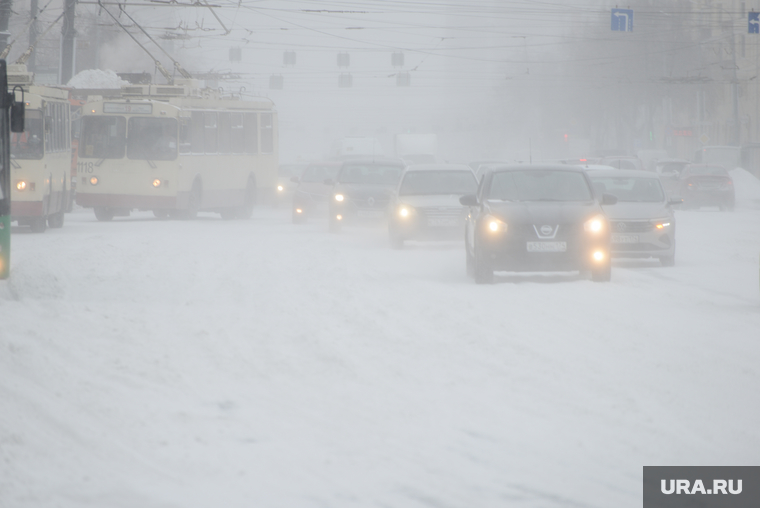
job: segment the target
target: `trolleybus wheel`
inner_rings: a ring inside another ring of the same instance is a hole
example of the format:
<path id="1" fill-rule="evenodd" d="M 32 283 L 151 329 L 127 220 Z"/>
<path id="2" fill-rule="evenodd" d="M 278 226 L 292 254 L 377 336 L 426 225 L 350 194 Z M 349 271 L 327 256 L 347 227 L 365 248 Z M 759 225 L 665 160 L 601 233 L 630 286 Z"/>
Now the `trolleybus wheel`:
<path id="1" fill-rule="evenodd" d="M 237 210 L 234 208 L 224 208 L 226 209 L 221 209 L 219 213 L 220 213 L 223 220 L 232 220 L 236 218 L 237 214 Z"/>
<path id="2" fill-rule="evenodd" d="M 246 187 L 243 205 L 237 209 L 237 217 L 246 220 L 251 218 L 256 203 L 257 191 L 255 180 L 249 177 Z"/>
<path id="3" fill-rule="evenodd" d="M 105 222 L 113 220 L 114 215 L 113 211 L 107 208 L 101 207 L 96 207 L 94 210 L 95 216 L 98 221 L 103 221 Z"/>
<path id="4" fill-rule="evenodd" d="M 47 221 L 48 219 L 48 226 L 51 228 L 62 228 L 64 224 L 65 216 L 65 210 L 62 210 L 54 214 L 49 215 Z"/>
<path id="5" fill-rule="evenodd" d="M 34 233 L 43 233 L 47 228 L 47 216 L 38 216 L 40 217 L 35 217 L 31 219 L 30 223 L 31 231 Z"/>
<path id="6" fill-rule="evenodd" d="M 191 220 L 196 218 L 200 208 L 201 200 L 201 187 L 200 183 L 196 180 L 193 184 L 190 194 L 187 207 L 185 210 L 184 217 L 186 219 Z"/>

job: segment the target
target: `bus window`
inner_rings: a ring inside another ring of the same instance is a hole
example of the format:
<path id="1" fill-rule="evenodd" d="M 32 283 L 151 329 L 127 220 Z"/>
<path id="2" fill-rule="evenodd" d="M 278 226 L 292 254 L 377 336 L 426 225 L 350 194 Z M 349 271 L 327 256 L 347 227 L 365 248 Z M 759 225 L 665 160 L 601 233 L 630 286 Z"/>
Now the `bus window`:
<path id="1" fill-rule="evenodd" d="M 218 138 L 217 127 L 217 113 L 213 112 L 204 112 L 205 124 L 205 130 L 204 143 L 205 153 L 218 153 L 217 138 Z"/>
<path id="2" fill-rule="evenodd" d="M 179 153 L 191 153 L 191 123 L 189 118 L 181 118 L 179 126 L 180 135 L 179 140 Z"/>
<path id="3" fill-rule="evenodd" d="M 258 154 L 258 121 L 256 113 L 246 113 L 244 116 L 244 126 L 245 148 L 245 153 L 252 154 Z"/>
<path id="4" fill-rule="evenodd" d="M 224 154 L 231 153 L 230 147 L 231 143 L 230 135 L 231 137 L 230 114 L 228 113 L 219 113 L 218 116 L 219 125 L 218 132 L 218 152 Z"/>
<path id="5" fill-rule="evenodd" d="M 231 141 L 231 153 L 245 153 L 245 146 L 243 124 L 243 115 L 240 113 L 230 113 Z"/>
<path id="6" fill-rule="evenodd" d="M 203 112 L 192 112 L 191 117 L 191 152 L 198 154 L 204 153 L 204 132 L 205 128 Z"/>
<path id="7" fill-rule="evenodd" d="M 124 117 L 118 116 L 87 116 L 83 118 L 80 146 L 80 156 L 88 158 L 120 159 L 124 157 L 126 141 L 126 121 Z"/>
<path id="8" fill-rule="evenodd" d="M 11 157 L 18 159 L 41 159 L 43 156 L 43 119 L 42 110 L 27 110 L 25 113 L 25 131 L 22 133 L 11 133 Z"/>
<path id="9" fill-rule="evenodd" d="M 128 159 L 147 160 L 174 160 L 177 156 L 177 133 L 178 125 L 176 119 L 170 118 L 140 117 L 129 118 L 128 126 L 127 149 L 127 155 Z"/>
<path id="10" fill-rule="evenodd" d="M 261 113 L 261 147 L 262 153 L 272 153 L 274 150 L 274 141 L 273 132 L 272 113 Z"/>

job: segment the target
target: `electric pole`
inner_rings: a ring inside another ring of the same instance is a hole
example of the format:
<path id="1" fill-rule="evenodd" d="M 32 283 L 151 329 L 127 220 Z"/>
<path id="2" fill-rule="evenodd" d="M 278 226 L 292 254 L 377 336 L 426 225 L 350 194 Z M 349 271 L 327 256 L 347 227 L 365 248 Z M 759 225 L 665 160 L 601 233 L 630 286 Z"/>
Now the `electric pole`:
<path id="1" fill-rule="evenodd" d="M 75 56 L 74 52 L 76 31 L 74 26 L 75 16 L 76 0 L 64 0 L 64 13 L 62 33 L 61 64 L 60 73 L 60 83 L 64 85 L 72 78 L 74 74 Z"/>
<path id="2" fill-rule="evenodd" d="M 38 34 L 38 29 L 36 20 L 31 22 L 31 26 L 29 28 L 29 46 L 33 46 L 36 45 Z M 30 19 L 34 20 L 38 13 L 38 0 L 31 0 L 30 11 Z M 35 53 L 33 52 L 30 57 L 27 63 L 28 68 L 30 72 L 35 72 L 36 68 Z"/>
<path id="3" fill-rule="evenodd" d="M 0 47 L 0 52 L 7 46 L 10 33 L 9 32 L 9 21 L 11 13 L 12 0 L 0 0 Z"/>

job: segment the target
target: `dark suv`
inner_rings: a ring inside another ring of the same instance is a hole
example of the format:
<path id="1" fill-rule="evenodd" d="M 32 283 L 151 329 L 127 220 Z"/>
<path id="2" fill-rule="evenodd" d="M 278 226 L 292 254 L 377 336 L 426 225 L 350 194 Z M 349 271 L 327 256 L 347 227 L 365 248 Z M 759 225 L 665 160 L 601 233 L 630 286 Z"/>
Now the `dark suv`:
<path id="1" fill-rule="evenodd" d="M 609 223 L 593 193 L 591 183 L 581 167 L 562 165 L 521 165 L 490 168 L 483 176 L 477 194 L 464 196 L 459 201 L 469 207 L 465 235 L 466 264 L 468 274 L 475 278 L 476 283 L 492 283 L 494 270 L 509 271 L 590 271 L 593 281 L 609 281 L 611 272 Z M 601 199 L 606 204 L 614 204 L 616 197 L 605 194 Z"/>
<path id="2" fill-rule="evenodd" d="M 339 232 L 344 224 L 348 222 L 370 222 L 381 223 L 386 220 L 388 208 L 391 197 L 404 169 L 403 161 L 395 159 L 352 159 L 343 163 L 335 179 L 326 180 L 325 184 L 331 184 L 332 188 L 328 196 L 328 214 L 329 228 L 331 232 Z"/>

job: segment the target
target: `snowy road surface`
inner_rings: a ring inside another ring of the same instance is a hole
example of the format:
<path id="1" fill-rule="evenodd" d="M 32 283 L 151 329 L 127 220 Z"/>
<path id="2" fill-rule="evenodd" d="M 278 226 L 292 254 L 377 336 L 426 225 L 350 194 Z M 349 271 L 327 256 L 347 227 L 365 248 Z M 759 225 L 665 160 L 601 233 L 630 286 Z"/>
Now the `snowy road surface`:
<path id="1" fill-rule="evenodd" d="M 654 261 L 615 261 L 611 284 L 598 284 L 570 275 L 511 276 L 497 273 L 497 284 L 477 287 L 465 276 L 462 244 L 412 244 L 403 251 L 390 250 L 382 230 L 347 228 L 341 236 L 327 235 L 325 222 L 293 227 L 286 209 L 258 208 L 252 221 L 224 221 L 210 215 L 191 222 L 154 220 L 149 213 L 99 224 L 88 209 L 69 214 L 64 228 L 36 236 L 14 228 L 12 278 L 0 286 L 0 507 L 13 507 L 465 507 L 639 507 L 643 465 L 756 465 L 760 442 L 757 388 L 760 384 L 759 209 L 740 206 L 734 214 L 707 210 L 678 212 L 677 267 L 664 268 Z"/>

